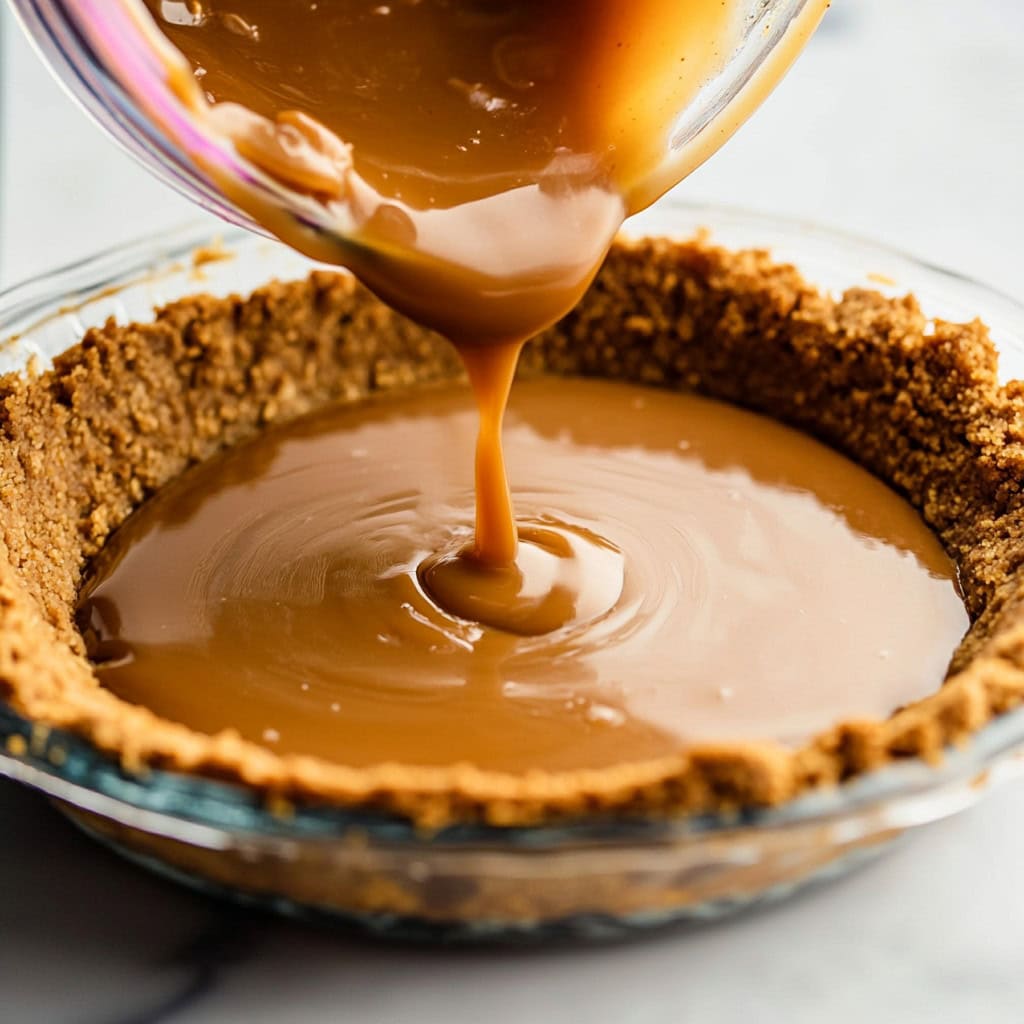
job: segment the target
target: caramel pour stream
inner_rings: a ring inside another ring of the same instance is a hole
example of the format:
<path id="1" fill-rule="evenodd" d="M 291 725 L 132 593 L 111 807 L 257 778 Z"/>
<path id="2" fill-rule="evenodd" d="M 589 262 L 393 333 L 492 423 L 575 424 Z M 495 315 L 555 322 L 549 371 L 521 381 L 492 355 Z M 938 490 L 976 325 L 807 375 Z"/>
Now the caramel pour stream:
<path id="1" fill-rule="evenodd" d="M 467 371 L 477 404 L 479 421 L 475 460 L 476 517 L 474 542 L 471 555 L 483 563 L 498 566 L 506 566 L 515 563 L 518 550 L 518 537 L 503 450 L 502 437 L 504 417 L 523 342 L 502 345 L 460 347 L 459 352 Z"/>

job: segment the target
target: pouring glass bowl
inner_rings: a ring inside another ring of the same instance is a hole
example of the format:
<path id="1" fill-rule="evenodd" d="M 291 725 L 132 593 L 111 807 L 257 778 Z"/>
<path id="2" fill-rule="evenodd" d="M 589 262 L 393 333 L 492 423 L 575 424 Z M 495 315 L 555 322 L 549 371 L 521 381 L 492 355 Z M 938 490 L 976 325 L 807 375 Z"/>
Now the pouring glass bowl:
<path id="1" fill-rule="evenodd" d="M 267 233 L 266 223 L 307 254 L 358 268 L 381 243 L 357 234 L 342 204 L 325 205 L 313 197 L 293 190 L 241 156 L 232 144 L 191 112 L 171 72 L 182 60 L 154 24 L 141 0 L 11 0 L 12 6 L 46 63 L 83 108 L 134 157 L 172 188 L 236 225 Z M 736 43 L 730 56 L 677 113 L 667 138 L 662 164 L 632 190 L 642 197 L 634 206 L 642 207 L 675 184 L 723 144 L 800 52 L 827 7 L 825 0 L 738 0 Z M 262 210 L 264 227 L 228 196 L 244 197 L 245 208 Z M 403 254 L 390 251 L 384 256 L 393 262 Z"/>
<path id="2" fill-rule="evenodd" d="M 158 770 L 134 776 L 80 738 L 41 728 L 0 702 L 0 773 L 47 793 L 81 827 L 136 862 L 209 892 L 281 912 L 367 928 L 388 936 L 463 940 L 601 938 L 680 920 L 704 920 L 786 895 L 812 880 L 841 874 L 882 850 L 901 833 L 965 809 L 996 784 L 1024 772 L 1024 709 L 1004 714 L 985 726 L 964 748 L 948 751 L 939 766 L 911 758 L 834 788 L 814 791 L 778 808 L 662 820 L 571 820 L 556 826 L 516 829 L 463 824 L 428 836 L 397 817 L 328 806 L 268 807 L 256 792 L 212 780 Z M 124 247 L 18 286 L 0 297 L 0 371 L 22 371 L 33 357 L 43 364 L 79 341 L 86 329 L 113 317 L 123 323 L 151 319 L 155 307 L 201 289 L 216 294 L 248 291 L 274 278 L 300 278 L 310 263 L 283 247 L 237 231 L 224 240 L 225 260 L 205 264 L 198 284 L 190 255 L 210 240 L 204 228 Z M 798 266 L 809 280 L 832 291 L 862 285 L 897 294 L 914 291 L 929 316 L 961 321 L 979 316 L 990 325 L 1004 378 L 1024 376 L 1024 306 L 983 286 L 882 248 L 811 225 L 716 209 L 665 204 L 658 204 L 633 224 L 636 231 L 686 238 L 707 225 L 715 242 L 734 248 L 759 246 Z"/>

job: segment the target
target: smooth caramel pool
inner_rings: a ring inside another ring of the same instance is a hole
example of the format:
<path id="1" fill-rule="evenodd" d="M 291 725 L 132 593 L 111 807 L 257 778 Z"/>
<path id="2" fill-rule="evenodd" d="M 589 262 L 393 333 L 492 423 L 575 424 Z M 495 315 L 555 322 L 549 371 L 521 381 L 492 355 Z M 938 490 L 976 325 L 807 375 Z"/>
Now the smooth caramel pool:
<path id="1" fill-rule="evenodd" d="M 472 402 L 460 388 L 425 391 L 325 411 L 276 429 L 185 474 L 137 512 L 110 541 L 84 594 L 80 615 L 103 686 L 168 718 L 211 733 L 229 727 L 278 751 L 313 754 L 344 763 L 474 764 L 504 770 L 597 768 L 672 753 L 697 740 L 769 738 L 795 743 L 841 719 L 882 716 L 936 690 L 967 623 L 949 559 L 911 506 L 863 469 L 803 434 L 721 402 L 614 383 L 553 378 L 520 382 L 513 393 L 505 441 L 523 529 L 562 538 L 528 576 L 539 600 L 563 587 L 557 629 L 526 636 L 458 618 L 431 601 L 421 579 L 425 560 L 472 538 Z"/>

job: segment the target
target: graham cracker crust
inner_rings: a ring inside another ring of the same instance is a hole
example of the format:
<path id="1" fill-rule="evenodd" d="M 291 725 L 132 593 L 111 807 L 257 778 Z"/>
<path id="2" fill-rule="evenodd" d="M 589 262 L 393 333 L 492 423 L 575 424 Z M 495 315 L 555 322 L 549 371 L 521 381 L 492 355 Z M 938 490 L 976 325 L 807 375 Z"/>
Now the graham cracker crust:
<path id="1" fill-rule="evenodd" d="M 895 300 L 861 288 L 833 300 L 761 251 L 728 252 L 705 242 L 618 242 L 578 309 L 526 348 L 521 372 L 591 375 L 707 394 L 762 412 L 805 430 L 861 463 L 908 498 L 935 531 L 957 565 L 972 625 L 939 692 L 882 720 L 840 722 L 798 750 L 771 743 L 700 744 L 669 758 L 595 771 L 513 774 L 482 771 L 464 763 L 438 769 L 388 763 L 361 770 L 309 757 L 280 756 L 229 731 L 205 736 L 126 703 L 99 686 L 74 623 L 74 608 L 90 559 L 134 508 L 184 469 L 276 421 L 286 420 L 324 405 L 454 378 L 461 368 L 447 343 L 389 311 L 345 273 L 316 272 L 304 281 L 269 284 L 247 297 L 190 296 L 156 312 L 154 322 L 92 329 L 46 373 L 0 377 L 0 697 L 31 720 L 80 734 L 133 770 L 158 767 L 240 782 L 276 800 L 325 802 L 395 812 L 429 828 L 463 820 L 526 826 L 573 816 L 690 813 L 779 804 L 810 788 L 834 784 L 905 757 L 933 759 L 1024 699 L 1024 383 L 998 384 L 996 353 L 983 324 L 928 323 L 913 296 Z"/>

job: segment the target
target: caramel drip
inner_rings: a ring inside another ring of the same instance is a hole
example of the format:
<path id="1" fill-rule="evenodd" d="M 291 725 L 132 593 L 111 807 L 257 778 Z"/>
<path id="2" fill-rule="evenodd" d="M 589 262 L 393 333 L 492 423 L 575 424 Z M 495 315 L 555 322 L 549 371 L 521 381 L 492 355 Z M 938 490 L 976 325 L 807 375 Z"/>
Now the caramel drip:
<path id="1" fill-rule="evenodd" d="M 476 508 L 476 530 L 471 556 L 493 566 L 505 566 L 514 563 L 517 552 L 517 535 L 502 445 L 502 431 L 505 412 L 522 344 L 515 343 L 506 345 L 463 347 L 460 351 L 476 399 L 479 419 L 475 464 Z"/>

